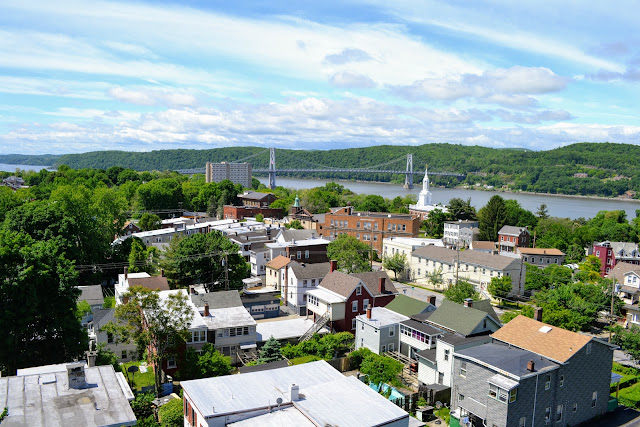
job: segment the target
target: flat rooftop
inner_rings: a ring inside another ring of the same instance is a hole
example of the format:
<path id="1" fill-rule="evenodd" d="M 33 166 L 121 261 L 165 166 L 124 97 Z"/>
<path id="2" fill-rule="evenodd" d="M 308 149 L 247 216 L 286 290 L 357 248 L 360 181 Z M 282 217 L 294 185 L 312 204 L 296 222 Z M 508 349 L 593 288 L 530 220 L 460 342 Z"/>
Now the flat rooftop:
<path id="1" fill-rule="evenodd" d="M 409 317 L 403 315 L 390 310 L 383 307 L 373 307 L 371 311 L 371 319 L 368 319 L 366 314 L 359 315 L 355 318 L 367 324 L 378 328 L 400 323 L 401 322 L 409 320 Z"/>
<path id="2" fill-rule="evenodd" d="M 346 301 L 346 298 L 339 295 L 333 292 L 326 290 L 317 288 L 319 289 L 312 289 L 314 290 L 307 291 L 307 295 L 312 295 L 323 301 L 330 303 L 337 303 Z"/>
<path id="3" fill-rule="evenodd" d="M 300 337 L 312 327 L 314 323 L 311 318 L 299 317 L 301 318 L 289 318 L 282 320 L 275 320 L 267 322 L 263 322 L 257 323 L 256 329 L 257 333 L 256 342 L 265 342 L 272 336 L 277 340 L 295 339 Z M 331 332 L 325 327 L 318 332 L 320 334 L 325 334 Z"/>
<path id="4" fill-rule="evenodd" d="M 47 373 L 47 367 L 30 368 L 22 371 L 23 375 L 0 378 L 0 408 L 8 407 L 9 416 L 2 421 L 2 427 L 82 427 L 105 426 L 130 426 L 136 424 L 136 418 L 129 404 L 129 400 L 134 398 L 122 373 L 116 374 L 112 366 L 104 366 L 85 368 L 86 386 L 80 389 L 69 388 L 67 369 L 60 371 L 60 365 L 50 365 Z M 34 374 L 24 374 L 24 372 L 38 372 Z"/>
<path id="5" fill-rule="evenodd" d="M 238 307 L 232 307 L 217 309 L 210 309 L 210 315 L 207 317 L 202 316 L 201 318 L 209 329 L 218 329 L 245 326 L 256 325 L 256 322 L 243 305 Z"/>

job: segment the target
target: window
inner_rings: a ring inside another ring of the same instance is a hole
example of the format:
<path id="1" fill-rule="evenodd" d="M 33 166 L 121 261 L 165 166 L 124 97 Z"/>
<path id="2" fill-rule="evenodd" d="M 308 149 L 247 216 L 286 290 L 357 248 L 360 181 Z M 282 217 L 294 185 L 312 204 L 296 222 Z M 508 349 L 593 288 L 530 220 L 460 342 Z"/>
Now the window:
<path id="1" fill-rule="evenodd" d="M 305 250 L 305 258 L 308 259 L 310 254 L 309 250 Z"/>
<path id="2" fill-rule="evenodd" d="M 516 401 L 517 399 L 517 388 L 515 388 L 509 391 L 509 403 L 512 403 Z"/>
<path id="3" fill-rule="evenodd" d="M 458 399 L 459 401 L 463 401 L 465 397 L 463 394 L 459 394 Z"/>
<path id="4" fill-rule="evenodd" d="M 389 352 L 393 352 L 394 350 L 394 345 L 395 344 L 392 343 L 388 344 L 388 350 Z"/>
<path id="5" fill-rule="evenodd" d="M 444 354 L 444 360 L 447 361 L 449 360 L 450 351 L 449 349 L 445 349 Z"/>
<path id="6" fill-rule="evenodd" d="M 386 352 L 386 345 L 383 345 L 381 349 L 381 352 L 384 353 Z"/>
<path id="7" fill-rule="evenodd" d="M 559 379 L 559 386 L 562 387 L 563 387 L 564 383 L 564 375 L 561 375 Z"/>
<path id="8" fill-rule="evenodd" d="M 392 327 L 390 327 L 389 330 L 389 337 L 393 337 L 395 334 L 395 329 Z"/>
<path id="9" fill-rule="evenodd" d="M 362 295 L 362 290 L 361 286 L 357 286 L 356 289 L 356 295 Z"/>
<path id="10" fill-rule="evenodd" d="M 356 319 L 354 319 L 356 318 L 352 319 L 352 322 L 351 329 L 354 330 L 356 329 Z"/>
<path id="11" fill-rule="evenodd" d="M 363 309 L 365 309 L 369 307 L 369 301 L 368 299 L 364 299 L 363 302 L 363 306 L 362 304 Z"/>
<path id="12" fill-rule="evenodd" d="M 562 419 L 563 405 L 559 405 L 557 406 L 556 417 L 556 422 L 560 422 Z"/>
<path id="13" fill-rule="evenodd" d="M 358 301 L 353 301 L 352 304 L 352 312 L 358 312 Z"/>
<path id="14" fill-rule="evenodd" d="M 586 354 L 590 354 L 592 350 L 592 344 L 590 341 L 588 344 L 587 342 L 586 353 Z"/>
<path id="15" fill-rule="evenodd" d="M 303 286 L 301 287 L 307 287 L 307 280 L 303 280 Z"/>
<path id="16" fill-rule="evenodd" d="M 600 251 L 598 251 L 600 250 L 596 251 L 596 256 L 598 256 L 599 258 L 600 254 Z"/>
<path id="17" fill-rule="evenodd" d="M 551 386 L 551 377 L 550 375 L 546 375 L 545 380 L 545 390 L 549 390 Z"/>
<path id="18" fill-rule="evenodd" d="M 127 352 L 126 350 L 122 350 L 121 354 L 121 358 L 124 359 L 128 358 L 127 357 Z"/>
<path id="19" fill-rule="evenodd" d="M 360 233 L 356 233 L 356 239 L 358 239 L 359 241 L 360 237 Z"/>
<path id="20" fill-rule="evenodd" d="M 466 377 L 467 371 L 467 363 L 466 361 L 462 361 L 460 365 L 460 370 L 459 375 L 463 377 Z"/>
<path id="21" fill-rule="evenodd" d="M 362 322 L 361 325 L 361 330 L 364 330 L 364 322 Z"/>
<path id="22" fill-rule="evenodd" d="M 489 396 L 495 399 L 505 403 L 507 402 L 507 396 L 509 393 L 509 400 L 511 403 L 511 392 L 515 391 L 515 389 L 508 393 L 506 390 L 499 387 L 493 384 L 489 384 Z M 513 401 L 515 401 L 515 393 L 513 395 Z"/>
<path id="23" fill-rule="evenodd" d="M 592 395 L 592 407 L 596 407 L 597 403 L 597 391 L 594 391 Z"/>
<path id="24" fill-rule="evenodd" d="M 577 402 L 576 404 L 575 402 L 573 406 L 573 411 L 574 413 L 577 412 L 578 406 Z"/>
<path id="25" fill-rule="evenodd" d="M 521 417 L 519 420 L 518 427 L 526 427 L 526 417 Z"/>
<path id="26" fill-rule="evenodd" d="M 302 257 L 302 253 L 301 251 L 297 251 L 297 259 L 301 259 Z"/>
<path id="27" fill-rule="evenodd" d="M 113 335 L 111 333 L 107 333 L 107 342 L 109 343 L 113 343 Z"/>
<path id="28" fill-rule="evenodd" d="M 308 295 L 308 301 L 310 305 L 318 306 L 319 304 L 318 299 L 316 296 L 312 295 Z"/>
<path id="29" fill-rule="evenodd" d="M 361 225 L 359 221 L 358 221 L 356 225 L 356 228 L 360 228 L 360 224 Z"/>
<path id="30" fill-rule="evenodd" d="M 551 407 L 547 407 L 545 411 L 545 421 L 546 423 L 550 422 L 551 416 Z"/>
<path id="31" fill-rule="evenodd" d="M 167 359 L 167 365 L 168 369 L 176 368 L 177 365 L 176 364 L 175 358 L 171 358 Z"/>
<path id="32" fill-rule="evenodd" d="M 444 379 L 444 373 L 442 372 L 438 372 L 438 384 L 443 385 Z"/>

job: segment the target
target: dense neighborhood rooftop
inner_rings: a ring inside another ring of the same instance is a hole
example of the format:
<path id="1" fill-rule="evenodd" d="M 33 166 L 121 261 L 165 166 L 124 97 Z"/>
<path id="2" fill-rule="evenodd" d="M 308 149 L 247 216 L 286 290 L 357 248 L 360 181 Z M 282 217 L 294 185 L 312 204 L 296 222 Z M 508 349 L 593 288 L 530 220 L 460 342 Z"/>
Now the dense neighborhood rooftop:
<path id="1" fill-rule="evenodd" d="M 519 266 L 521 260 L 511 257 L 497 255 L 477 250 L 471 250 L 459 251 L 459 255 L 456 250 L 434 246 L 426 246 L 415 249 L 412 253 L 412 256 L 426 258 L 446 264 L 454 264 L 459 257 L 459 261 L 460 265 L 466 264 L 487 267 L 502 270 L 512 266 Z"/>
<path id="2" fill-rule="evenodd" d="M 505 372 L 519 378 L 535 372 L 546 371 L 554 369 L 559 365 L 544 357 L 529 351 L 517 348 L 510 347 L 504 344 L 488 343 L 482 345 L 456 351 L 455 356 L 480 362 L 483 364 L 491 366 L 497 370 Z M 528 362 L 534 361 L 534 372 L 528 370 Z"/>

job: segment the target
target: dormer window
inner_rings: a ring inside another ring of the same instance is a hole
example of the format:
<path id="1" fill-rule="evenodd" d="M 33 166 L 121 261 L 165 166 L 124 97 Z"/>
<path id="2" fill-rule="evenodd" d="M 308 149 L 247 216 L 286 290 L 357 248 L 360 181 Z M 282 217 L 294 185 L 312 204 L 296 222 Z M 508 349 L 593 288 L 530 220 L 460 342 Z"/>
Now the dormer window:
<path id="1" fill-rule="evenodd" d="M 356 295 L 362 295 L 362 288 L 361 286 L 357 286 L 356 289 Z"/>

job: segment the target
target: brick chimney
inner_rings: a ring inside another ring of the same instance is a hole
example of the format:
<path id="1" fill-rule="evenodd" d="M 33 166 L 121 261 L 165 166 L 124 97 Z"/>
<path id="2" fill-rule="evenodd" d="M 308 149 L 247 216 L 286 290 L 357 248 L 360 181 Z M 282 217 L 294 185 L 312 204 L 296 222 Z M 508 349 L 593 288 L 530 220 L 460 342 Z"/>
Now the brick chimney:
<path id="1" fill-rule="evenodd" d="M 88 367 L 95 367 L 96 365 L 97 351 L 87 351 L 86 353 L 87 359 L 87 363 Z"/>
<path id="2" fill-rule="evenodd" d="M 380 277 L 379 280 L 379 293 L 382 294 L 384 292 L 385 288 L 385 279 L 384 277 Z"/>
<path id="3" fill-rule="evenodd" d="M 204 308 L 204 317 L 209 317 L 210 315 L 210 311 L 208 303 L 205 303 Z"/>
<path id="4" fill-rule="evenodd" d="M 527 370 L 530 372 L 534 372 L 535 370 L 535 365 L 533 360 L 529 360 L 527 364 Z"/>
<path id="5" fill-rule="evenodd" d="M 372 308 L 369 306 L 367 306 L 366 311 L 366 313 L 367 319 L 371 319 L 372 312 Z"/>
<path id="6" fill-rule="evenodd" d="M 429 296 L 429 303 L 434 306 L 436 306 L 436 296 Z"/>
<path id="7" fill-rule="evenodd" d="M 68 376 L 68 387 L 71 389 L 81 389 L 86 387 L 86 383 L 85 370 L 84 362 L 73 362 L 66 365 L 66 368 Z"/>
<path id="8" fill-rule="evenodd" d="M 127 280 L 128 278 L 128 267 L 124 267 L 124 280 Z"/>
<path id="9" fill-rule="evenodd" d="M 464 306 L 467 307 L 472 308 L 473 306 L 473 300 L 470 298 L 468 298 L 464 300 Z"/>
<path id="10" fill-rule="evenodd" d="M 537 307 L 534 312 L 534 319 L 538 321 L 542 322 L 542 308 L 538 307 Z"/>
<path id="11" fill-rule="evenodd" d="M 337 260 L 331 260 L 330 263 L 330 272 L 333 272 L 337 270 Z"/>

